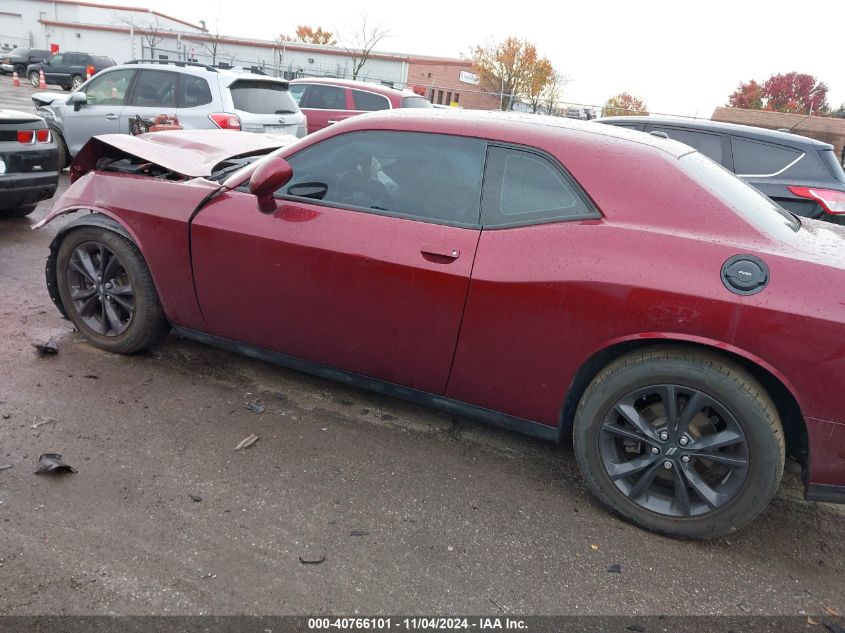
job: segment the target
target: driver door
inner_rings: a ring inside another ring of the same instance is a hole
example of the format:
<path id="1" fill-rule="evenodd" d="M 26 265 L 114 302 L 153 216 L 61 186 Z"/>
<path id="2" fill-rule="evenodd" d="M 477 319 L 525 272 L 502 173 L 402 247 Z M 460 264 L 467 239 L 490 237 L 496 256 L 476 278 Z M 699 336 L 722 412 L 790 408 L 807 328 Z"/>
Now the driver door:
<path id="1" fill-rule="evenodd" d="M 445 390 L 458 335 L 479 235 L 481 185 L 486 146 L 482 140 L 415 133 L 366 131 L 331 137 L 288 158 L 295 176 L 276 193 L 276 211 L 265 214 L 258 210 L 255 197 L 242 188 L 220 195 L 200 211 L 191 225 L 193 268 L 198 299 L 210 334 L 290 355 L 302 359 L 441 395 Z"/>
<path id="2" fill-rule="evenodd" d="M 65 140 L 71 155 L 75 156 L 86 142 L 94 135 L 120 132 L 120 114 L 123 109 L 126 94 L 136 71 L 132 68 L 99 73 L 84 86 L 87 102 L 77 110 L 70 104 L 65 106 L 63 131 Z"/>

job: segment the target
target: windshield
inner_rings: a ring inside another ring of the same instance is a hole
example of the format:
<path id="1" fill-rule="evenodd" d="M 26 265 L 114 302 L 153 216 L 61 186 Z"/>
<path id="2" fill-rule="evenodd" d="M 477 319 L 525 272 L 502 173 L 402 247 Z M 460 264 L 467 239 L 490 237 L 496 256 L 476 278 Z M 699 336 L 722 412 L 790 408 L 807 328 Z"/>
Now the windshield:
<path id="1" fill-rule="evenodd" d="M 680 158 L 679 162 L 684 171 L 755 227 L 775 237 L 785 238 L 802 228 L 800 222 L 792 215 L 759 191 L 699 152 L 692 152 Z"/>
<path id="2" fill-rule="evenodd" d="M 238 80 L 231 85 L 230 89 L 235 109 L 254 114 L 296 114 L 299 110 L 287 87 L 279 82 L 256 80 Z"/>

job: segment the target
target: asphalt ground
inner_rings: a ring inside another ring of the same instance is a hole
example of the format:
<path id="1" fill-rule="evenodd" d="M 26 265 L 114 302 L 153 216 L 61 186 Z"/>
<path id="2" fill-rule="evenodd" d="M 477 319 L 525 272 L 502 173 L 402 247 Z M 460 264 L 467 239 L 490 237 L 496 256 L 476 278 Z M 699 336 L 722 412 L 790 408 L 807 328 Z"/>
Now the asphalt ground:
<path id="1" fill-rule="evenodd" d="M 131 356 L 112 355 L 90 347 L 50 303 L 42 273 L 49 244 L 64 219 L 35 232 L 30 228 L 51 206 L 47 200 L 28 218 L 0 223 L 0 463 L 13 466 L 0 473 L 0 615 L 175 614 L 449 614 L 756 615 L 845 613 L 845 514 L 841 507 L 804 502 L 798 477 L 788 473 L 774 502 L 754 524 L 736 534 L 712 542 L 684 542 L 649 534 L 610 515 L 587 493 L 568 442 L 558 446 L 286 370 L 170 336 L 152 352 Z M 34 474 L 39 454 L 57 452 L 79 472 L 53 478 Z M 30 344 L 55 337 L 60 353 L 41 358 Z M 18 101 L 5 76 L 0 79 L 0 108 Z M 260 438 L 250 448 L 235 450 L 236 444 L 253 433 Z M 265 407 L 259 415 L 246 407 L 252 402 Z"/>

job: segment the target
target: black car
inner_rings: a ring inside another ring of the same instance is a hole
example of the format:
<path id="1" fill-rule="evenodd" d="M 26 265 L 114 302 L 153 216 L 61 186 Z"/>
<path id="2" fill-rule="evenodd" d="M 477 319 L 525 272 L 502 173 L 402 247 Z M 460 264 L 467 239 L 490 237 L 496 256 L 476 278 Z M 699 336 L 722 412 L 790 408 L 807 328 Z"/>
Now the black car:
<path id="1" fill-rule="evenodd" d="M 691 146 L 745 180 L 786 209 L 800 216 L 845 224 L 845 172 L 837 160 L 831 145 L 795 134 L 748 126 L 705 120 L 648 116 L 621 116 L 595 119 L 599 122 L 666 136 Z"/>
<path id="2" fill-rule="evenodd" d="M 88 66 L 92 66 L 95 73 L 116 64 L 112 58 L 77 52 L 65 52 L 53 56 L 42 62 L 29 65 L 26 72 L 30 82 L 36 89 L 39 85 L 40 71 L 44 71 L 46 83 L 59 85 L 66 90 L 76 90 L 86 79 Z"/>
<path id="3" fill-rule="evenodd" d="M 0 109 L 0 218 L 23 217 L 32 212 L 39 201 L 52 197 L 57 187 L 58 177 L 58 151 L 55 138 L 43 119 L 37 115 L 12 110 Z"/>
<path id="4" fill-rule="evenodd" d="M 52 56 L 50 51 L 45 49 L 35 49 L 17 48 L 6 52 L 0 53 L 0 72 L 8 74 L 16 71 L 20 77 L 26 77 L 26 71 L 29 65 L 42 62 Z"/>

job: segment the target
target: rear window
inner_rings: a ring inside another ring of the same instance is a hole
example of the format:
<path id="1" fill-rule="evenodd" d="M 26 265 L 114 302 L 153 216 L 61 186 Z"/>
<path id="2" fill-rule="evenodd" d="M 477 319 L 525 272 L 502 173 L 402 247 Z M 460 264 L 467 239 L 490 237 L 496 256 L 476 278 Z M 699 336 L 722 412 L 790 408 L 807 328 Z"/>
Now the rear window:
<path id="1" fill-rule="evenodd" d="M 278 82 L 255 80 L 238 80 L 229 87 L 232 97 L 234 108 L 241 111 L 256 114 L 292 114 L 298 112 L 298 108 L 286 86 Z"/>
<path id="2" fill-rule="evenodd" d="M 784 238 L 800 229 L 801 225 L 797 219 L 759 191 L 724 168 L 700 153 L 695 152 L 686 155 L 679 159 L 680 167 L 697 182 L 712 193 L 722 202 L 755 227 L 777 238 Z"/>
<path id="3" fill-rule="evenodd" d="M 410 96 L 402 98 L 402 108 L 432 108 L 431 102 L 421 96 Z"/>
<path id="4" fill-rule="evenodd" d="M 827 150 L 820 150 L 819 153 L 824 163 L 827 165 L 835 179 L 841 182 L 845 182 L 845 171 L 842 166 L 837 160 L 833 150 L 829 149 Z"/>
<path id="5" fill-rule="evenodd" d="M 803 152 L 793 148 L 736 137 L 731 138 L 735 174 L 743 176 L 774 176 L 784 171 L 803 156 Z"/>

